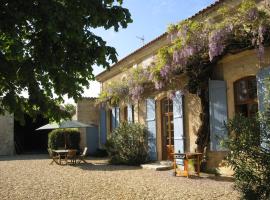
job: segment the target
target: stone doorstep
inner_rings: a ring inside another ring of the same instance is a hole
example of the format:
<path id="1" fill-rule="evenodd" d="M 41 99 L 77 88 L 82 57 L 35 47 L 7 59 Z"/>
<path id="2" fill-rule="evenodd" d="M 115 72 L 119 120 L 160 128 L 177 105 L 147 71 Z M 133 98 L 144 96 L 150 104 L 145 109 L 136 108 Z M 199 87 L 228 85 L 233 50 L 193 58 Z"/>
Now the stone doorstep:
<path id="1" fill-rule="evenodd" d="M 157 162 L 151 163 L 143 164 L 140 166 L 144 169 L 149 169 L 158 171 L 169 170 L 173 169 L 173 165 L 171 161 L 159 161 L 161 162 Z"/>

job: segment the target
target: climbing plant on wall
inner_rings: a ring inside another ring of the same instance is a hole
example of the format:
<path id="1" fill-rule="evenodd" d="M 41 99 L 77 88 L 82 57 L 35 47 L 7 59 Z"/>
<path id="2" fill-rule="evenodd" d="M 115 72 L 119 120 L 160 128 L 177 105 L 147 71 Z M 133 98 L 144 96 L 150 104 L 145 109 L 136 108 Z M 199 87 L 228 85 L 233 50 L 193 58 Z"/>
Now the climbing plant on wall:
<path id="1" fill-rule="evenodd" d="M 129 81 L 116 84 L 118 88 L 117 91 L 121 88 L 125 87 L 125 100 L 133 101 L 138 100 L 144 97 L 145 85 L 152 85 L 155 90 L 167 90 L 171 91 L 169 96 L 173 97 L 174 91 L 177 87 L 174 83 L 177 74 L 185 73 L 188 77 L 186 88 L 189 93 L 197 94 L 201 101 L 202 109 L 201 118 L 202 124 L 197 134 L 197 139 L 198 151 L 203 152 L 208 143 L 209 139 L 208 120 L 209 122 L 208 111 L 208 82 L 213 67 L 225 54 L 234 53 L 248 49 L 255 49 L 258 54 L 258 59 L 263 63 L 264 47 L 269 45 L 270 41 L 270 21 L 269 10 L 264 7 L 259 8 L 254 0 L 244 0 L 236 7 L 223 6 L 206 19 L 200 21 L 192 19 L 185 20 L 177 24 L 169 26 L 168 31 L 168 38 L 171 42 L 170 45 L 161 48 L 155 58 L 153 63 L 147 67 L 139 67 L 131 71 Z M 124 92 L 110 92 L 113 87 L 108 86 L 101 94 L 101 101 L 110 101 L 113 99 L 120 101 Z"/>

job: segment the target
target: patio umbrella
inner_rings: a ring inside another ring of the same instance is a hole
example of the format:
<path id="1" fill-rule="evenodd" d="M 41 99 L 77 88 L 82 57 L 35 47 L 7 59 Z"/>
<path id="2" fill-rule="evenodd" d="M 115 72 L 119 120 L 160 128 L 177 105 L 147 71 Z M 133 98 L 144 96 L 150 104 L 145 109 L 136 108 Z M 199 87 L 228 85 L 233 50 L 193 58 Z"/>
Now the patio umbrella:
<path id="1" fill-rule="evenodd" d="M 62 121 L 59 123 L 55 123 L 57 122 L 50 123 L 36 129 L 37 130 L 42 130 L 53 129 L 57 129 L 74 128 L 82 128 L 93 127 L 95 126 L 94 123 L 86 124 L 78 121 L 72 120 L 64 120 L 66 121 Z M 65 150 L 66 148 L 66 133 L 65 135 Z"/>

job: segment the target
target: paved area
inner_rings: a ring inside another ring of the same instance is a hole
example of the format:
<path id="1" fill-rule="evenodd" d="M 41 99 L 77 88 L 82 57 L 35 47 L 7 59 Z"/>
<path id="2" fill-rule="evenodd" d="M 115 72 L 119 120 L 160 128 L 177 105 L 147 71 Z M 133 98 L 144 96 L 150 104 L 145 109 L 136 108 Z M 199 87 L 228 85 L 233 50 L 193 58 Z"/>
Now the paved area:
<path id="1" fill-rule="evenodd" d="M 238 193 L 232 189 L 233 182 L 222 180 L 214 180 L 207 178 L 193 178 L 175 177 L 171 175 L 173 171 L 158 171 L 143 169 L 139 167 L 106 165 L 106 160 L 89 158 L 87 161 L 94 164 L 81 164 L 74 166 L 60 166 L 55 164 L 49 165 L 50 161 L 46 155 L 23 155 L 11 157 L 0 157 L 0 200 L 11 199 L 9 200 L 40 199 L 95 199 L 128 199 L 132 200 L 151 199 L 171 199 L 169 200 L 178 199 L 205 199 L 209 200 L 214 199 L 238 199 Z"/>

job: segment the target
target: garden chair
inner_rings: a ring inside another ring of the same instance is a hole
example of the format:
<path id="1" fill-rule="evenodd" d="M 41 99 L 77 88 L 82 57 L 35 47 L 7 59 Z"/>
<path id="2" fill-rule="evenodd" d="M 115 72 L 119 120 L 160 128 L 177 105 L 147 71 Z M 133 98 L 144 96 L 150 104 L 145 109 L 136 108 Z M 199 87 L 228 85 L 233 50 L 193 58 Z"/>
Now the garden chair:
<path id="1" fill-rule="evenodd" d="M 89 148 L 85 147 L 83 153 L 82 154 L 78 156 L 78 162 L 79 164 L 82 160 L 84 163 L 87 163 L 85 159 L 87 155 L 87 149 Z"/>
<path id="2" fill-rule="evenodd" d="M 53 164 L 54 161 L 56 164 L 61 164 L 61 159 L 60 155 L 58 155 L 50 149 L 48 149 L 48 151 L 49 155 L 52 160 L 50 164 L 50 165 Z"/>
<path id="3" fill-rule="evenodd" d="M 71 164 L 76 164 L 76 156 L 77 150 L 73 149 L 72 149 L 68 150 L 68 151 L 65 158 L 66 162 L 67 165 L 68 163 L 69 159 L 71 162 Z"/>

